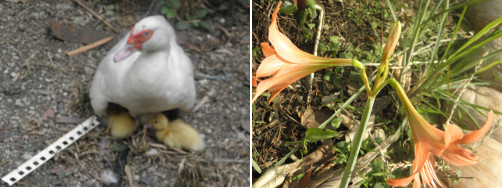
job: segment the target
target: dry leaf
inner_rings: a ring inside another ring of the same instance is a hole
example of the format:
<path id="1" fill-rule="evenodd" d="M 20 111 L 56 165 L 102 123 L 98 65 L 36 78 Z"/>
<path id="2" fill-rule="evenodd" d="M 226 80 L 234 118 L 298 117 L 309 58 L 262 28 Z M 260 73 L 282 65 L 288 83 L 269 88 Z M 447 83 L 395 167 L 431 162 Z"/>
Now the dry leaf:
<path id="1" fill-rule="evenodd" d="M 355 134 L 356 134 L 360 124 L 359 123 L 355 123 L 356 126 L 352 126 L 347 132 L 345 136 L 345 139 L 347 143 L 352 142 L 353 138 L 354 140 Z M 369 133 L 373 129 L 374 125 L 375 117 L 372 113 L 369 118 L 366 129 L 363 134 L 363 139 L 364 141 L 367 137 L 368 139 Z"/>
<path id="2" fill-rule="evenodd" d="M 319 123 L 316 122 L 314 112 L 312 109 L 306 109 L 304 113 L 300 115 L 299 113 L 299 115 L 301 119 L 301 124 L 305 129 L 317 127 L 319 126 Z"/>
<path id="3" fill-rule="evenodd" d="M 64 25 L 58 22 L 53 21 L 49 23 L 51 34 L 57 38 L 64 41 L 75 42 L 81 43 L 88 44 L 98 41 L 104 38 L 109 36 L 109 34 L 107 34 L 98 30 L 89 28 L 78 28 L 71 25 Z"/>
<path id="4" fill-rule="evenodd" d="M 304 175 L 300 181 L 300 183 L 299 187 L 302 188 L 307 188 L 309 184 L 311 178 L 312 166 L 312 164 L 309 169 L 305 175 Z"/>
<path id="5" fill-rule="evenodd" d="M 316 166 L 329 160 L 335 155 L 335 151 L 331 147 L 333 146 L 327 145 L 323 145 L 316 150 L 305 157 L 303 161 L 297 161 L 293 163 L 287 164 L 281 166 L 277 166 L 269 168 L 264 172 L 260 178 L 253 183 L 252 188 L 274 188 L 282 184 L 287 176 L 294 176 L 304 171 L 301 170 L 307 168 L 312 165 Z"/>

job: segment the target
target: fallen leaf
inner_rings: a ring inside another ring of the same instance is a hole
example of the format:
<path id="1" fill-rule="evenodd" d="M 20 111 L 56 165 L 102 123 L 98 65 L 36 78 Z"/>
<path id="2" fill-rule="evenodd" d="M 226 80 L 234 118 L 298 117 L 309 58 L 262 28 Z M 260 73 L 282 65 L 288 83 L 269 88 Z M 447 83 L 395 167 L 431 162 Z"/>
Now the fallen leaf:
<path id="1" fill-rule="evenodd" d="M 81 43 L 88 44 L 92 43 L 107 37 L 111 35 L 97 30 L 89 28 L 77 28 L 71 25 L 64 25 L 58 22 L 53 21 L 49 23 L 49 25 L 51 30 L 51 34 L 57 38 L 64 41 Z"/>
<path id="2" fill-rule="evenodd" d="M 314 111 L 311 109 L 306 109 L 303 114 L 299 114 L 301 121 L 302 122 L 300 122 L 303 127 L 307 129 L 312 128 L 318 127 L 320 124 L 316 122 L 316 117 L 315 119 Z"/>
<path id="3" fill-rule="evenodd" d="M 355 123 L 356 126 L 352 126 L 347 132 L 345 136 L 345 141 L 348 143 L 352 142 L 353 138 L 354 140 L 355 134 L 356 134 L 360 124 L 359 123 Z M 370 133 L 374 126 L 375 117 L 373 113 L 369 118 L 366 129 L 363 134 L 363 140 L 365 140 L 369 135 L 369 131 Z"/>
<path id="4" fill-rule="evenodd" d="M 253 183 L 252 188 L 274 188 L 282 184 L 287 176 L 297 173 L 302 172 L 302 169 L 308 168 L 310 165 L 317 166 L 320 164 L 325 162 L 330 159 L 335 155 L 335 151 L 331 147 L 333 146 L 327 145 L 323 145 L 313 152 L 309 154 L 305 157 L 303 161 L 297 161 L 289 164 L 285 164 L 280 166 L 276 166 L 269 168 Z"/>
<path id="5" fill-rule="evenodd" d="M 308 171 L 302 178 L 300 181 L 300 183 L 299 187 L 302 188 L 307 188 L 309 184 L 311 178 L 312 166 L 313 165 L 311 165 Z"/>
<path id="6" fill-rule="evenodd" d="M 56 123 L 66 123 L 77 124 L 82 122 L 86 119 L 81 118 L 65 116 L 61 116 L 56 118 Z"/>
<path id="7" fill-rule="evenodd" d="M 384 109 L 386 109 L 389 104 L 391 104 L 392 100 L 392 97 L 390 95 L 386 95 L 381 97 L 376 98 L 373 107 L 373 114 L 377 114 L 381 113 Z"/>
<path id="8" fill-rule="evenodd" d="M 223 54 L 232 55 L 232 52 L 229 50 L 227 49 L 221 48 L 216 50 L 213 52 Z"/>

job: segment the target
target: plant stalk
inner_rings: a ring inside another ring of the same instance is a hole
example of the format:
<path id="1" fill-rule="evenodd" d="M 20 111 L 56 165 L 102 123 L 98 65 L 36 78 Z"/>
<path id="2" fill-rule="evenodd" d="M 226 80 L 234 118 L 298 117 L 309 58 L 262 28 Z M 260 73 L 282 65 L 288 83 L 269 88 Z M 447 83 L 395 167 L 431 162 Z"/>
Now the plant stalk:
<path id="1" fill-rule="evenodd" d="M 350 179 L 356 162 L 357 157 L 359 153 L 362 142 L 363 139 L 362 139 L 364 131 L 366 131 L 368 121 L 372 111 L 374 102 L 375 102 L 375 97 L 373 96 L 368 96 L 368 97 L 360 124 L 354 139 L 352 142 L 351 147 L 351 152 L 348 160 L 347 165 L 343 174 L 341 182 L 339 187 L 347 188 Z"/>

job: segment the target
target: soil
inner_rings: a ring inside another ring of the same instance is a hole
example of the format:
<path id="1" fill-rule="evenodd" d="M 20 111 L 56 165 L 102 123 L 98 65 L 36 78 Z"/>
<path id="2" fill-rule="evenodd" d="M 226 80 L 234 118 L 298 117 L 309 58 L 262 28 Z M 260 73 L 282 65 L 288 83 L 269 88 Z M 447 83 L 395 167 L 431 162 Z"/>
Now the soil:
<path id="1" fill-rule="evenodd" d="M 178 40 L 194 64 L 197 90 L 197 103 L 204 101 L 198 111 L 181 114 L 181 118 L 191 124 L 203 134 L 207 147 L 203 152 L 178 151 L 166 147 L 141 131 L 127 139 L 115 140 L 104 133 L 106 125 L 102 124 L 18 182 L 14 186 L 103 186 L 100 173 L 112 169 L 120 147 L 127 145 L 130 149 L 126 164 L 130 170 L 130 177 L 123 176 L 121 186 L 250 186 L 249 103 L 249 53 L 249 5 L 235 3 L 231 10 L 208 4 L 204 1 L 196 1 L 195 7 L 208 9 L 206 18 L 210 26 L 209 30 L 194 27 L 178 32 Z M 89 0 L 84 3 L 121 31 L 116 33 L 75 2 L 64 0 L 44 0 L 40 1 L 22 0 L 8 0 L 0 2 L 0 121 L 0 174 L 4 176 L 75 127 L 78 119 L 86 119 L 93 114 L 87 97 L 92 77 L 100 61 L 115 42 L 127 33 L 134 23 L 146 15 L 159 14 L 162 7 L 158 1 L 140 1 L 101 1 Z M 82 43 L 74 43 L 60 40 L 51 35 L 48 24 L 53 21 L 84 28 L 94 28 L 114 36 L 114 41 L 71 58 L 65 52 L 82 47 Z M 178 19 L 170 19 L 169 23 L 176 23 Z"/>
<path id="2" fill-rule="evenodd" d="M 286 144 L 289 142 L 302 140 L 305 136 L 306 129 L 302 122 L 302 115 L 308 108 L 316 112 L 316 122 L 321 123 L 334 113 L 333 108 L 327 108 L 323 98 L 327 96 L 337 97 L 344 101 L 358 88 L 363 86 L 352 80 L 346 80 L 344 84 L 336 85 L 329 81 L 323 80 L 323 76 L 330 70 L 323 70 L 315 73 L 311 95 L 311 103 L 306 103 L 309 96 L 309 76 L 295 82 L 284 90 L 268 105 L 268 97 L 260 97 L 253 105 L 253 115 L 252 150 L 253 158 L 261 169 L 266 169 L 280 160 L 296 146 L 296 144 Z M 350 47 L 359 48 L 363 51 L 374 50 L 374 44 L 378 41 L 381 45 L 387 32 L 383 27 L 391 24 L 389 17 L 381 15 L 375 15 L 370 18 L 378 18 L 373 20 L 360 16 L 362 23 L 357 23 L 348 17 L 348 9 L 361 10 L 366 6 L 374 6 L 373 4 L 361 1 L 315 1 L 324 7 L 325 19 L 320 39 L 321 43 L 329 44 L 329 36 L 339 36 L 341 44 L 337 58 L 344 58 L 343 53 Z M 272 14 L 278 2 L 266 1 L 253 2 L 252 22 L 253 42 L 252 50 L 256 52 L 253 56 L 253 71 L 254 73 L 264 57 L 261 51 L 260 42 L 267 42 L 268 32 Z M 312 54 L 314 48 L 315 34 L 307 38 L 300 32 L 295 16 L 279 14 L 278 21 L 280 30 L 286 35 L 301 49 Z M 354 101 L 351 105 L 356 108 L 362 108 L 365 104 L 365 93 Z M 353 112 L 344 111 L 343 113 L 357 120 L 361 117 L 363 111 Z M 320 143 L 308 143 L 307 147 L 310 153 L 321 145 Z M 316 23 L 311 33 L 317 33 L 318 17 L 313 20 L 307 20 L 307 23 Z M 348 78 L 351 71 L 356 71 L 355 69 L 346 67 L 342 77 Z M 375 68 L 367 67 L 368 77 L 371 77 Z M 254 180 L 261 175 L 254 170 L 252 176 Z M 373 21 L 382 24 L 374 28 L 370 25 Z M 319 53 L 319 56 L 334 57 L 329 53 Z M 294 155 L 300 159 L 302 154 L 298 150 Z M 347 128 L 343 127 L 336 131 L 346 132 Z M 379 95 L 389 97 L 385 90 Z M 342 103 L 333 103 L 336 109 Z M 292 158 L 287 158 L 286 163 L 293 162 Z M 394 116 L 395 112 L 388 115 Z M 344 140 L 343 137 L 336 140 Z"/>

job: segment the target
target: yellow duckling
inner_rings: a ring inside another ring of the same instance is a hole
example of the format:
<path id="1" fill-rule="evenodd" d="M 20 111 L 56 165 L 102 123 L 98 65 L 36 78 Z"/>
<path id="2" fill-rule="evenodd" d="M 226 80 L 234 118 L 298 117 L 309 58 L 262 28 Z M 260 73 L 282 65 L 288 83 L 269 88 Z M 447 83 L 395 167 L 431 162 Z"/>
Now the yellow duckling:
<path id="1" fill-rule="evenodd" d="M 184 148 L 184 149 L 200 151 L 205 147 L 205 144 L 201 137 L 200 133 L 190 125 L 180 119 L 177 119 L 173 121 L 169 121 L 165 115 L 161 114 L 156 114 L 150 119 L 150 123 L 153 127 L 157 140 L 171 147 L 179 149 Z"/>
<path id="2" fill-rule="evenodd" d="M 135 132 L 138 127 L 137 123 L 135 121 L 131 115 L 127 112 L 115 112 L 113 113 L 109 113 L 108 116 L 109 129 L 111 129 L 111 135 L 113 138 L 120 139 L 125 138 Z"/>

